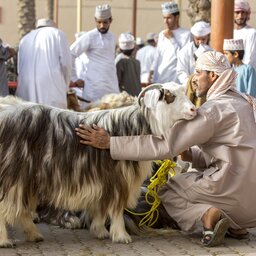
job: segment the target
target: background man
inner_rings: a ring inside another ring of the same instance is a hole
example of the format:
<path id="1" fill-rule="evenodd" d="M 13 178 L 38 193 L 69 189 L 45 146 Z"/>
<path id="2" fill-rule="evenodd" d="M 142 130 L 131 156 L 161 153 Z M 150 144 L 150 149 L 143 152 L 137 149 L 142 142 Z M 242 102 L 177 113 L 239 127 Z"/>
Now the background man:
<path id="1" fill-rule="evenodd" d="M 71 57 L 67 39 L 64 33 L 60 30 L 56 28 L 56 24 L 51 20 L 47 19 L 39 19 L 37 22 L 37 29 L 33 30 L 22 38 L 19 45 L 18 58 L 18 86 L 16 92 L 16 96 L 20 97 L 25 100 L 61 108 L 67 108 L 67 92 L 70 80 L 71 68 Z"/>
<path id="2" fill-rule="evenodd" d="M 236 88 L 241 92 L 243 92 L 253 96 L 254 97 L 256 97 L 256 70 L 249 64 L 244 64 L 242 61 L 244 55 L 244 51 L 243 40 L 241 39 L 224 39 L 224 42 L 223 47 L 224 53 L 227 58 L 229 62 L 234 68 L 238 75 L 236 81 Z"/>
<path id="3" fill-rule="evenodd" d="M 244 0 L 235 0 L 234 19 L 234 39 L 243 39 L 244 47 L 245 51 L 243 61 L 243 63 L 252 65 L 256 70 L 256 29 L 251 27 L 247 24 L 247 22 L 250 18 L 251 10 L 250 6 L 248 2 Z"/>
<path id="4" fill-rule="evenodd" d="M 227 231 L 234 237 L 239 238 L 249 237 L 246 228 L 256 227 L 256 197 L 250 196 L 256 192 L 255 180 L 256 150 L 255 146 L 256 142 L 255 130 L 256 126 L 256 100 L 240 93 L 235 90 L 236 73 L 230 66 L 225 56 L 221 52 L 209 51 L 200 56 L 196 63 L 196 87 L 197 96 L 206 95 L 208 100 L 198 109 L 198 115 L 193 119 L 178 122 L 168 129 L 162 137 L 150 135 L 142 136 L 133 136 L 111 137 L 103 128 L 93 127 L 95 128 L 81 126 L 76 131 L 82 139 L 81 143 L 104 149 L 110 148 L 110 152 L 113 159 L 138 161 L 145 160 L 170 159 L 182 153 L 183 160 L 190 160 L 197 171 L 178 174 L 168 181 L 159 193 L 159 197 L 168 213 L 178 224 L 183 231 L 191 231 L 195 228 L 197 223 L 202 223 L 203 231 L 202 245 L 207 246 L 215 246 L 222 243 Z M 195 145 L 199 147 L 191 147 Z"/>
<path id="5" fill-rule="evenodd" d="M 9 93 L 9 91 L 7 77 L 7 70 L 5 62 L 16 55 L 16 52 L 13 47 L 12 49 L 11 47 L 4 46 L 2 41 L 0 38 L 0 96 L 7 96 Z"/>
<path id="6" fill-rule="evenodd" d="M 110 93 L 119 93 L 119 90 L 117 77 L 115 63 L 114 64 L 116 40 L 114 34 L 108 30 L 112 22 L 111 7 L 106 4 L 97 6 L 96 5 L 95 16 L 96 28 L 87 32 L 75 41 L 70 47 L 73 61 L 72 77 L 72 81 L 82 85 L 84 81 L 83 98 L 89 101 L 95 101 Z M 86 54 L 88 59 L 87 70 L 83 81 L 77 79 L 75 68 L 75 58 L 79 57 L 82 53 Z"/>
<path id="7" fill-rule="evenodd" d="M 122 33 L 119 37 L 119 47 L 121 52 L 117 57 L 116 65 L 117 71 L 118 80 L 120 91 L 125 91 L 129 94 L 133 96 L 138 96 L 141 90 L 140 75 L 140 62 L 133 57 L 132 54 L 135 48 L 135 40 L 134 36 L 129 33 Z"/>
<path id="8" fill-rule="evenodd" d="M 149 77 L 150 69 L 152 65 L 153 62 L 156 49 L 157 37 L 155 33 L 148 33 L 147 36 L 147 43 L 143 48 L 139 49 L 136 53 L 136 59 L 140 61 L 141 69 L 141 73 L 140 75 L 142 87 L 144 87 L 148 85 L 149 83 Z"/>
<path id="9" fill-rule="evenodd" d="M 195 62 L 197 57 L 195 54 L 201 44 L 204 49 L 206 50 L 210 50 L 209 44 L 211 28 L 210 29 L 210 24 L 204 21 L 198 21 L 191 27 L 192 41 L 187 43 L 179 52 L 177 56 L 177 75 L 178 79 L 181 84 L 185 84 L 189 78 L 190 75 L 194 73 L 195 67 Z"/>
<path id="10" fill-rule="evenodd" d="M 158 83 L 163 83 L 171 81 L 177 82 L 176 65 L 177 67 L 177 53 L 186 43 L 190 41 L 190 31 L 186 29 L 179 26 L 179 11 L 177 3 L 173 1 L 162 4 L 162 13 L 165 24 L 167 28 L 159 33 L 157 47 L 153 65 L 152 64 L 150 75 L 150 81 Z"/>

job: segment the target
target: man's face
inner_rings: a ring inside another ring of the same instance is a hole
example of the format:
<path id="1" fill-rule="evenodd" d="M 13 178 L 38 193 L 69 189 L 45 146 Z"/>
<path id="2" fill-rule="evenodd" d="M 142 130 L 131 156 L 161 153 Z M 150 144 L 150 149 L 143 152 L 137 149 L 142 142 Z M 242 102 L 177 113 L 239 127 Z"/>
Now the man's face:
<path id="1" fill-rule="evenodd" d="M 209 41 L 210 35 L 205 35 L 207 36 L 203 36 L 199 37 L 193 36 L 193 40 L 196 47 L 198 48 L 200 44 L 203 44 L 208 45 Z"/>
<path id="2" fill-rule="evenodd" d="M 163 15 L 164 23 L 169 30 L 173 30 L 178 28 L 178 25 L 179 15 L 175 16 L 171 14 L 165 14 Z"/>
<path id="3" fill-rule="evenodd" d="M 210 80 L 211 74 L 212 73 L 204 70 L 196 70 L 193 80 L 193 83 L 196 91 L 196 95 L 197 97 L 201 97 L 206 95 L 209 89 L 213 83 L 211 79 Z"/>
<path id="4" fill-rule="evenodd" d="M 247 16 L 248 16 L 247 12 L 243 11 L 235 11 L 234 14 L 234 20 L 235 24 L 242 27 L 246 25 L 247 20 Z"/>
<path id="5" fill-rule="evenodd" d="M 224 51 L 224 54 L 228 60 L 231 65 L 234 63 L 234 58 L 233 54 L 229 51 Z"/>
<path id="6" fill-rule="evenodd" d="M 103 34 L 107 33 L 110 27 L 110 25 L 112 21 L 112 19 L 111 18 L 107 19 L 96 19 L 95 17 L 96 26 L 99 32 Z"/>

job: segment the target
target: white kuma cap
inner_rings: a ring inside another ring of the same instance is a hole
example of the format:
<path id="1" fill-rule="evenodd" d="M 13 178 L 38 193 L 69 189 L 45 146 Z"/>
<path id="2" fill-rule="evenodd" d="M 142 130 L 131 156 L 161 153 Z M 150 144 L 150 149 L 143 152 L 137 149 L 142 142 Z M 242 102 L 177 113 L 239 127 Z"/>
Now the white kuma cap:
<path id="1" fill-rule="evenodd" d="M 244 50 L 243 40 L 241 39 L 224 39 L 223 48 L 224 51 L 231 51 Z"/>
<path id="2" fill-rule="evenodd" d="M 130 50 L 134 48 L 135 46 L 135 41 L 134 36 L 129 33 L 121 33 L 119 37 L 119 48 L 122 50 Z"/>
<path id="3" fill-rule="evenodd" d="M 108 19 L 112 16 L 111 13 L 111 9 L 110 5 L 106 4 L 102 5 L 100 5 L 96 6 L 95 13 L 95 18 L 100 19 Z"/>
<path id="4" fill-rule="evenodd" d="M 56 27 L 56 23 L 52 20 L 51 19 L 41 18 L 42 19 L 38 19 L 36 24 L 36 28 L 43 27 Z"/>
<path id="5" fill-rule="evenodd" d="M 193 35 L 197 37 L 205 36 L 211 33 L 211 31 L 210 24 L 204 21 L 199 21 L 197 22 L 192 26 L 190 30 Z"/>
<path id="6" fill-rule="evenodd" d="M 162 9 L 162 14 L 171 14 L 179 12 L 178 6 L 177 3 L 173 2 L 175 1 L 169 1 L 171 2 L 166 2 L 161 5 Z"/>

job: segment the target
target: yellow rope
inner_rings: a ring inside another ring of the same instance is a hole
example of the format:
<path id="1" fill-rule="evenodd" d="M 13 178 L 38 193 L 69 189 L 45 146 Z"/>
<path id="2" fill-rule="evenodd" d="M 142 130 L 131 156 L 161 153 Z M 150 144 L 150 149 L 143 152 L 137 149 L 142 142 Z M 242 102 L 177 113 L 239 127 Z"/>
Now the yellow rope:
<path id="1" fill-rule="evenodd" d="M 127 209 L 125 210 L 132 214 L 138 216 L 145 215 L 141 220 L 139 224 L 140 227 L 146 224 L 149 228 L 150 227 L 154 225 L 158 219 L 159 215 L 158 207 L 161 203 L 158 197 L 158 192 L 161 186 L 162 186 L 167 183 L 168 177 L 168 172 L 172 178 L 175 174 L 175 172 L 174 168 L 176 167 L 176 163 L 171 161 L 172 160 L 165 160 L 161 161 L 159 160 L 156 162 L 161 165 L 155 174 L 150 179 L 150 183 L 148 186 L 148 190 L 145 197 L 148 204 L 151 205 L 151 209 L 147 212 L 143 213 L 136 213 L 131 211 Z M 150 201 L 149 197 L 150 196 L 154 199 Z"/>

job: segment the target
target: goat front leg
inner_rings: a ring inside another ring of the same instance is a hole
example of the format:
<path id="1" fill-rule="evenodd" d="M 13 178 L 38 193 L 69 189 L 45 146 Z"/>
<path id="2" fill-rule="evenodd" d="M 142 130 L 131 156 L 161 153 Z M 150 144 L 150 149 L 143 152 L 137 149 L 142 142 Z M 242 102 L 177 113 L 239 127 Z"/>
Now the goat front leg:
<path id="1" fill-rule="evenodd" d="M 115 212 L 111 217 L 110 235 L 112 239 L 113 242 L 124 243 L 128 243 L 132 242 L 132 240 L 130 236 L 127 232 L 125 228 L 124 220 L 123 215 L 123 210 L 119 212 Z"/>
<path id="2" fill-rule="evenodd" d="M 92 221 L 90 227 L 90 232 L 94 234 L 97 238 L 102 239 L 109 238 L 109 233 L 105 226 L 106 218 L 106 217 L 99 213 L 101 211 L 97 210 L 99 211 L 95 211 L 92 215 L 93 216 Z"/>

